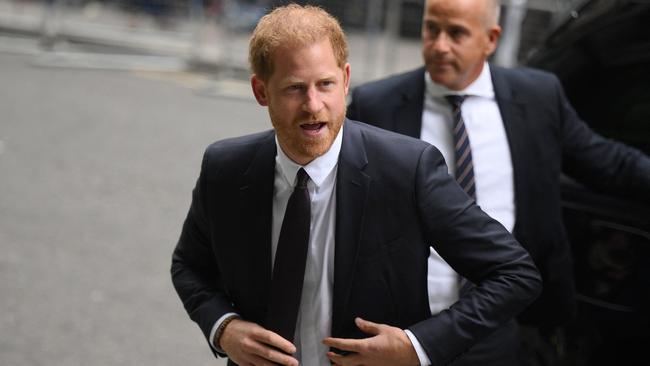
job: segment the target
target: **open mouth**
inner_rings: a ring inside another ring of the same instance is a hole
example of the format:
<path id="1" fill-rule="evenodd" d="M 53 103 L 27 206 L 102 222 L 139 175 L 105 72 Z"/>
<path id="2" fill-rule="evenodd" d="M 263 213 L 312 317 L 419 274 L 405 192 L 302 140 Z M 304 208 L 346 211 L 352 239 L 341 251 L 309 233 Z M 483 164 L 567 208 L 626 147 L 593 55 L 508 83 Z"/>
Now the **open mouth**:
<path id="1" fill-rule="evenodd" d="M 312 123 L 308 123 L 302 124 L 299 126 L 305 131 L 310 133 L 314 133 L 319 131 L 327 124 L 324 122 L 316 122 Z"/>

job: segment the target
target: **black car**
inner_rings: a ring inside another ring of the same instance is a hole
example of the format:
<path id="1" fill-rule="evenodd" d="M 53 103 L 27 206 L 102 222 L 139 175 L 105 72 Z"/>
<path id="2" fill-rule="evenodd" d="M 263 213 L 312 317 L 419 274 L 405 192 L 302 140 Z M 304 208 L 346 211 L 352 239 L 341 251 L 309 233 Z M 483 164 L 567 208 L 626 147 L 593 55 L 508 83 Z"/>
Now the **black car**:
<path id="1" fill-rule="evenodd" d="M 647 365 L 650 342 L 650 207 L 635 202 L 633 197 L 623 198 L 604 195 L 591 191 L 566 177 L 563 182 L 564 220 L 571 241 L 578 293 L 578 315 L 574 324 L 567 328 L 559 352 L 563 354 L 567 365 Z M 633 146 L 650 155 L 650 0 L 596 0 L 583 2 L 568 14 L 566 19 L 531 55 L 525 65 L 551 71 L 559 77 L 570 100 L 580 116 L 599 134 Z"/>

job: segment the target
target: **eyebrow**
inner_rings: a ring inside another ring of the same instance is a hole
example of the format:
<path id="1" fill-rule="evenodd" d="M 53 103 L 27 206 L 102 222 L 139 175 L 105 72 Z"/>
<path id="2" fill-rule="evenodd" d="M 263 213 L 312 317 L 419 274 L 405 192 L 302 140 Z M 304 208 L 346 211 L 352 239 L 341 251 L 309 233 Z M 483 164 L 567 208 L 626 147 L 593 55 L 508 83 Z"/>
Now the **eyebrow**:
<path id="1" fill-rule="evenodd" d="M 297 83 L 300 84 L 304 84 L 305 82 L 304 80 L 296 77 L 290 76 L 280 81 L 283 84 L 293 84 Z M 327 75 L 322 77 L 317 78 L 317 81 L 330 80 L 336 79 L 336 75 L 332 74 L 331 75 Z"/>

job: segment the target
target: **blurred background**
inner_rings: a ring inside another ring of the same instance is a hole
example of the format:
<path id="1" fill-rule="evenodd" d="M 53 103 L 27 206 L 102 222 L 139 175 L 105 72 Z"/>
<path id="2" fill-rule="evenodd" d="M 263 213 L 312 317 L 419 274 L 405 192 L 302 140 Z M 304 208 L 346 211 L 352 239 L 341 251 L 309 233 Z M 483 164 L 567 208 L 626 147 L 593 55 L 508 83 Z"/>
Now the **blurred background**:
<path id="1" fill-rule="evenodd" d="M 36 41 L 39 50 L 47 53 L 43 63 L 64 63 L 70 66 L 93 66 L 97 68 L 130 68 L 133 64 L 150 63 L 150 67 L 210 72 L 214 78 L 247 78 L 247 43 L 250 32 L 259 18 L 271 8 L 289 2 L 281 0 L 18 0 L 0 0 L 0 30 L 4 36 L 15 40 L 3 39 L 3 50 L 21 47 L 15 39 Z M 339 19 L 350 38 L 353 73 L 353 83 L 359 83 L 418 66 L 421 62 L 419 42 L 423 0 L 312 0 L 295 2 L 322 6 Z M 571 0 L 504 0 L 502 22 L 504 34 L 494 62 L 504 66 L 513 66 L 526 56 L 555 24 L 559 24 L 576 5 L 585 1 Z"/>
<path id="2" fill-rule="evenodd" d="M 226 365 L 214 359 L 197 326 L 190 321 L 172 287 L 169 274 L 171 254 L 189 204 L 203 150 L 211 141 L 270 128 L 266 111 L 254 102 L 248 84 L 247 45 L 250 32 L 260 17 L 282 1 L 246 0 L 0 0 L 0 365 Z M 326 8 L 342 22 L 351 43 L 352 86 L 421 65 L 419 37 L 423 0 L 322 0 L 308 2 Z M 578 14 L 574 11 L 585 1 L 553 0 L 504 0 L 501 22 L 505 32 L 493 62 L 505 66 L 517 66 L 534 54 L 550 31 Z"/>

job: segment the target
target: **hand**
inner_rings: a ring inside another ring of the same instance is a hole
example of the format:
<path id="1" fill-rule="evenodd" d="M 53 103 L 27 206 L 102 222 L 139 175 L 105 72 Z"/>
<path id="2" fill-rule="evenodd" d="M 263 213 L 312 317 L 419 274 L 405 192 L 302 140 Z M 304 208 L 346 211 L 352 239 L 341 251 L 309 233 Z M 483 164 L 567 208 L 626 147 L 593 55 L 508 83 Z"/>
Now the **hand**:
<path id="1" fill-rule="evenodd" d="M 298 366 L 298 361 L 289 355 L 296 352 L 296 348 L 292 343 L 273 332 L 265 329 L 258 324 L 239 319 L 233 319 L 225 328 L 220 339 L 220 346 L 232 361 L 241 366 L 272 366 L 277 365 L 294 366 Z"/>
<path id="2" fill-rule="evenodd" d="M 355 322 L 358 328 L 365 333 L 373 335 L 373 337 L 362 339 L 345 339 L 328 337 L 323 340 L 324 345 L 353 353 L 345 356 L 337 354 L 333 352 L 328 352 L 327 356 L 334 365 L 344 366 L 353 365 L 367 365 L 380 366 L 385 365 L 389 366 L 400 365 L 421 365 L 414 348 L 410 340 L 406 334 L 402 329 L 382 324 L 379 324 L 364 320 L 356 317 Z"/>

